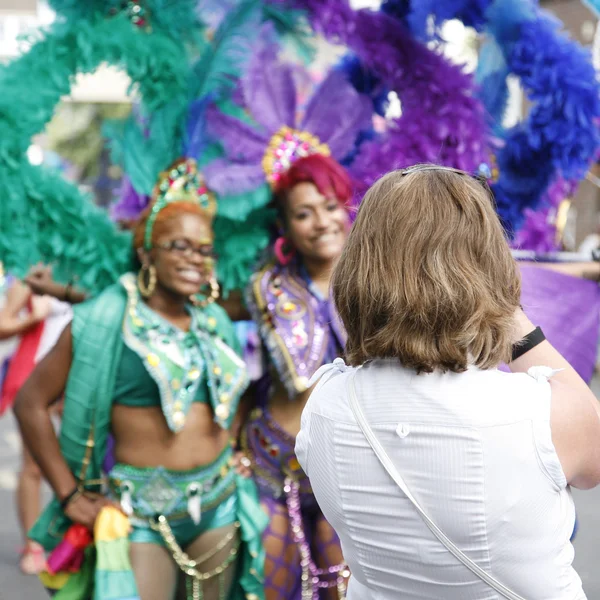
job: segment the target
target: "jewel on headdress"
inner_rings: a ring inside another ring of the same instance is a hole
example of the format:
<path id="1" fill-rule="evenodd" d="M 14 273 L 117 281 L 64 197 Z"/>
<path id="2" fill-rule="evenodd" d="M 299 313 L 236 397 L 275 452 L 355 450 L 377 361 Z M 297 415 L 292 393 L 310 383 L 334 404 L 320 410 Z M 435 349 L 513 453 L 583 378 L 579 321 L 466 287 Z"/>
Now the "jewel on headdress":
<path id="1" fill-rule="evenodd" d="M 146 225 L 144 244 L 146 251 L 151 249 L 152 230 L 159 212 L 168 205 L 177 202 L 189 202 L 199 205 L 210 217 L 214 216 L 216 209 L 216 200 L 214 194 L 209 191 L 204 181 L 202 174 L 198 172 L 196 161 L 192 159 L 187 159 L 166 172 L 162 173 L 156 185 L 154 194 L 155 198 Z"/>
<path id="2" fill-rule="evenodd" d="M 145 28 L 149 33 L 150 29 L 148 19 L 149 13 L 142 0 L 128 0 L 122 2 L 120 9 L 126 13 L 131 23 L 139 29 Z M 109 15 L 113 16 L 119 12 L 119 8 L 113 7 L 109 11 Z"/>
<path id="3" fill-rule="evenodd" d="M 290 168 L 292 164 L 299 159 L 313 154 L 330 155 L 330 148 L 321 142 L 319 138 L 307 132 L 301 131 L 284 126 L 272 136 L 262 160 L 262 166 L 269 184 L 274 187 L 281 178 L 282 174 Z"/>

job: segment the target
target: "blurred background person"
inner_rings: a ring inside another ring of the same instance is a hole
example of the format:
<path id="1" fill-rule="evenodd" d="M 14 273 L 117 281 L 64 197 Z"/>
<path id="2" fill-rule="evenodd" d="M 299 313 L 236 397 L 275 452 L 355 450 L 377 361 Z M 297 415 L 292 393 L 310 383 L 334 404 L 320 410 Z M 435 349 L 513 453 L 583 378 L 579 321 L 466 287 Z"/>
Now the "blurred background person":
<path id="1" fill-rule="evenodd" d="M 47 295 L 40 295 L 43 285 L 51 280 L 51 269 L 39 265 L 28 274 L 32 282 L 41 282 L 36 294 L 24 280 L 12 279 L 7 286 L 4 304 L 0 310 L 0 339 L 19 338 L 14 354 L 7 358 L 6 369 L 2 383 L 0 401 L 0 415 L 11 408 L 17 393 L 37 364 L 53 347 L 65 326 L 70 322 L 72 314 L 70 305 Z M 20 563 L 21 570 L 26 574 L 36 574 L 44 570 L 46 565 L 44 552 L 41 546 L 27 537 L 27 533 L 40 515 L 41 489 L 42 477 L 38 467 L 25 446 L 22 446 L 21 468 L 18 474 L 16 497 L 19 521 L 24 541 Z M 56 415 L 59 407 L 55 405 L 53 411 Z"/>

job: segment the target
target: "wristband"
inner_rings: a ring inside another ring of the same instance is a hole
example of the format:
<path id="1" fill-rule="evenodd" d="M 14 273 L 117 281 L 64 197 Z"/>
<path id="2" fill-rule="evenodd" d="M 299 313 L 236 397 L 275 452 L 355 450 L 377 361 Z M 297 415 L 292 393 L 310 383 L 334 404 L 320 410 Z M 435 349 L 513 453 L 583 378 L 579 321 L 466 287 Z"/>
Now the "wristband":
<path id="1" fill-rule="evenodd" d="M 511 362 L 516 360 L 531 350 L 542 342 L 546 340 L 545 336 L 541 328 L 538 326 L 532 331 L 515 344 L 513 345 L 512 352 Z"/>
<path id="2" fill-rule="evenodd" d="M 60 502 L 60 506 L 63 512 L 65 511 L 69 504 L 79 497 L 83 492 L 79 485 L 76 485 L 74 489 Z"/>

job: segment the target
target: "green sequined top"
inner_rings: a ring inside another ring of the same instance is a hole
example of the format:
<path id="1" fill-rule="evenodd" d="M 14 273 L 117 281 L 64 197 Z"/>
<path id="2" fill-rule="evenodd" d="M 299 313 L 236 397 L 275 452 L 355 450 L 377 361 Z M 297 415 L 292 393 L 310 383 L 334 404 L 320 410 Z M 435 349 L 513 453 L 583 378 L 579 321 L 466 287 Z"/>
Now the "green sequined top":
<path id="1" fill-rule="evenodd" d="M 174 433 L 183 429 L 192 402 L 208 402 L 212 407 L 216 422 L 225 429 L 230 428 L 240 397 L 248 385 L 248 376 L 245 365 L 239 354 L 239 345 L 231 322 L 221 307 L 213 304 L 203 308 L 188 306 L 191 317 L 190 329 L 186 332 L 181 330 L 152 310 L 142 301 L 133 274 L 126 274 L 120 280 L 127 293 L 127 304 L 122 325 L 123 353 L 117 367 L 113 402 L 133 406 L 145 406 L 160 405 L 168 425 Z"/>
<path id="2" fill-rule="evenodd" d="M 113 399 L 112 403 L 132 407 L 152 407 L 161 405 L 161 398 L 158 386 L 145 367 L 141 358 L 123 343 L 121 358 L 116 375 Z M 208 390 L 206 383 L 206 374 L 202 374 L 202 383 L 198 386 L 192 402 L 209 403 Z"/>

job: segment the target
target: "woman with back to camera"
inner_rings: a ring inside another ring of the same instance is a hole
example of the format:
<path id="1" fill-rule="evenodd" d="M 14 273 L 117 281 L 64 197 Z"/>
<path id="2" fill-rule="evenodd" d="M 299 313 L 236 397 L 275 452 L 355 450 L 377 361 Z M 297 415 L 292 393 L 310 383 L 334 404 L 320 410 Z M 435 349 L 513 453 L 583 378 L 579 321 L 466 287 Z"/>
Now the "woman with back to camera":
<path id="1" fill-rule="evenodd" d="M 101 509 L 115 501 L 130 518 L 130 562 L 140 600 L 208 599 L 233 600 L 262 597 L 261 525 L 265 522 L 253 483 L 235 474 L 233 452 L 234 420 L 241 395 L 247 384 L 246 368 L 235 350 L 237 343 L 230 320 L 214 302 L 218 290 L 214 276 L 212 219 L 216 199 L 206 188 L 193 160 L 187 159 L 161 174 L 152 201 L 134 228 L 133 243 L 141 266 L 137 274 L 129 273 L 97 297 L 75 308 L 73 321 L 48 356 L 38 366 L 17 397 L 16 413 L 26 442 L 57 496 L 30 534 L 49 551 L 56 547 L 72 521 L 92 529 Z M 53 430 L 45 407 L 66 388 L 60 446 Z M 109 497 L 100 496 L 109 432 L 113 434 L 115 464 L 108 467 Z M 117 577 L 110 592 L 113 598 L 125 573 L 104 569 L 102 577 Z"/>
<path id="2" fill-rule="evenodd" d="M 395 599 L 460 600 L 479 599 L 585 600 L 580 579 L 572 567 L 573 549 L 569 541 L 576 515 L 568 486 L 588 489 L 600 483 L 600 421 L 597 401 L 588 387 L 521 311 L 519 269 L 511 256 L 487 184 L 463 172 L 433 165 L 421 165 L 384 176 L 367 193 L 332 280 L 334 300 L 348 333 L 346 354 L 350 367 L 339 361 L 318 373 L 323 377 L 305 407 L 296 446 L 297 457 L 308 475 L 321 509 L 340 536 L 344 555 L 353 574 L 348 591 L 348 600 Z M 498 371 L 501 362 L 508 362 L 512 373 Z M 423 513 L 409 499 L 410 492 Z"/>
<path id="3" fill-rule="evenodd" d="M 337 536 L 317 506 L 308 481 L 294 454 L 295 437 L 300 427 L 300 417 L 310 391 L 308 381 L 314 371 L 342 354 L 346 337 L 329 299 L 329 285 L 334 266 L 342 251 L 350 225 L 348 205 L 351 197 L 351 185 L 347 173 L 335 160 L 317 153 L 297 160 L 283 175 L 276 188 L 274 201 L 279 217 L 281 236 L 275 244 L 276 260 L 270 262 L 254 276 L 248 292 L 248 305 L 253 318 L 258 325 L 268 364 L 267 376 L 259 383 L 258 406 L 251 414 L 242 436 L 242 445 L 253 468 L 253 474 L 259 488 L 261 501 L 270 518 L 270 523 L 263 536 L 266 554 L 265 571 L 265 592 L 267 600 L 293 600 L 344 597 L 346 571 Z"/>

